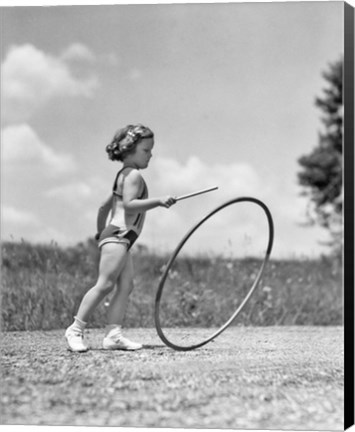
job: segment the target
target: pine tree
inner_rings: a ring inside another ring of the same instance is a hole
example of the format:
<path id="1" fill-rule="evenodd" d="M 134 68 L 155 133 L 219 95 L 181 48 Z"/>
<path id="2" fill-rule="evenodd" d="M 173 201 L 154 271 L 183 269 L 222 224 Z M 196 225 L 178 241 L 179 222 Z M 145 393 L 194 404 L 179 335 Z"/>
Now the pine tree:
<path id="1" fill-rule="evenodd" d="M 342 243 L 342 211 L 343 203 L 342 180 L 343 126 L 343 59 L 331 64 L 327 70 L 322 75 L 327 83 L 327 87 L 323 89 L 323 97 L 316 97 L 315 104 L 323 113 L 321 120 L 323 124 L 323 131 L 319 133 L 319 139 L 318 144 L 310 154 L 300 157 L 298 161 L 302 168 L 298 175 L 299 184 L 304 188 L 303 194 L 309 197 L 310 201 L 309 206 L 308 218 L 311 223 L 317 223 L 328 230 L 330 234 L 330 244 L 335 251 L 341 249 Z"/>

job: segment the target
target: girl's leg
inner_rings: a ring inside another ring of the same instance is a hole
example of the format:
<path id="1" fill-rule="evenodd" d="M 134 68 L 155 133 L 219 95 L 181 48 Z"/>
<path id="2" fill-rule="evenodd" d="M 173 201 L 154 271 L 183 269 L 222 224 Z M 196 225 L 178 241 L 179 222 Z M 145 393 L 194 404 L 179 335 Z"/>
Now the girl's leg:
<path id="1" fill-rule="evenodd" d="M 122 336 L 122 327 L 123 321 L 127 307 L 130 293 L 132 292 L 133 286 L 133 263 L 131 255 L 128 254 L 125 266 L 122 270 L 117 281 L 117 288 L 110 302 L 108 313 L 108 319 L 107 332 L 103 342 L 103 347 L 106 349 L 112 349 L 135 350 L 140 349 L 143 347 L 140 343 L 133 342 Z"/>
<path id="2" fill-rule="evenodd" d="M 99 268 L 99 274 L 97 282 L 84 296 L 78 310 L 76 317 L 82 321 L 86 322 L 90 317 L 93 312 L 98 305 L 104 298 L 108 294 L 112 291 L 121 272 L 125 266 L 127 257 L 127 245 L 120 243 L 108 243 L 102 246 Z"/>
<path id="3" fill-rule="evenodd" d="M 117 279 L 117 287 L 113 296 L 110 302 L 108 310 L 108 325 L 118 325 L 122 326 L 124 317 L 127 307 L 129 296 L 133 289 L 133 274 L 134 276 L 133 263 L 132 258 L 130 253 L 128 253 L 126 258 L 125 265 Z"/>
<path id="4" fill-rule="evenodd" d="M 87 321 L 94 310 L 107 294 L 114 288 L 117 278 L 124 267 L 127 255 L 127 248 L 125 244 L 115 243 L 108 243 L 102 246 L 99 268 L 99 276 L 97 282 L 94 287 L 89 290 L 83 298 L 74 322 L 66 331 L 65 335 L 71 350 L 80 352 L 89 349 L 83 342 L 83 333 Z"/>

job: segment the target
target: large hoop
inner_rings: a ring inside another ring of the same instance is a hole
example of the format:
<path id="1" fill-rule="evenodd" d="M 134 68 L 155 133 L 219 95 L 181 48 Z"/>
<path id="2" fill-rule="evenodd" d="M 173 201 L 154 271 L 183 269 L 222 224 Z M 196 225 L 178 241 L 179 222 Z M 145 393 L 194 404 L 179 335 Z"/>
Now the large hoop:
<path id="1" fill-rule="evenodd" d="M 255 198 L 249 197 L 241 197 L 229 201 L 218 207 L 212 211 L 192 228 L 188 232 L 180 242 L 173 253 L 160 280 L 155 301 L 155 325 L 160 339 L 168 346 L 178 351 L 186 351 L 198 348 L 208 343 L 222 333 L 235 319 L 250 299 L 257 287 L 259 283 L 265 267 L 269 259 L 272 249 L 274 234 L 274 227 L 272 217 L 270 212 L 266 205 L 261 201 Z M 239 202 L 251 202 L 260 206 L 264 211 L 267 218 L 269 230 L 268 242 L 265 256 L 258 273 L 251 288 L 240 305 L 230 318 L 216 331 L 211 336 L 199 343 L 188 346 L 180 346 L 173 343 L 167 339 L 162 330 L 160 322 L 160 302 L 165 282 L 169 272 L 178 254 L 186 242 L 199 227 L 211 217 L 218 212 L 228 206 Z"/>

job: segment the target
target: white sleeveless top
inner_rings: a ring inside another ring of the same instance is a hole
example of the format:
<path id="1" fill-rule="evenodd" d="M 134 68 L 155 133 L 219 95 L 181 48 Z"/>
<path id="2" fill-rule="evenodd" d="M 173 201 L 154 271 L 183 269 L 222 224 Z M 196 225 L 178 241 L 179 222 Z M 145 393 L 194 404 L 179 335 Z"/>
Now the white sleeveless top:
<path id="1" fill-rule="evenodd" d="M 124 178 L 120 182 L 120 177 L 124 170 L 129 168 L 132 169 L 132 167 L 123 167 L 117 174 L 113 187 L 113 193 L 112 214 L 110 224 L 114 225 L 118 227 L 122 230 L 122 234 L 130 231 L 134 231 L 138 237 L 142 230 L 144 224 L 145 216 L 145 212 L 138 213 L 132 214 L 127 213 L 123 206 L 123 188 Z M 144 199 L 148 198 L 148 189 L 145 182 L 142 177 L 139 196 L 138 195 L 137 199 Z"/>

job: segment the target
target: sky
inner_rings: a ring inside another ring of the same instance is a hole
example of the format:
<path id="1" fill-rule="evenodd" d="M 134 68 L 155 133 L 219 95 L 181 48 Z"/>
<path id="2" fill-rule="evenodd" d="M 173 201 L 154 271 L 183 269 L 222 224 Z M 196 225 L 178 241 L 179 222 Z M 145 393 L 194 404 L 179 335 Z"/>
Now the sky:
<path id="1" fill-rule="evenodd" d="M 307 199 L 301 195 L 302 189 L 297 182 L 298 158 L 311 152 L 318 143 L 318 136 L 322 128 L 321 113 L 314 103 L 316 96 L 321 96 L 326 85 L 322 73 L 343 55 L 343 2 L 324 2 L 167 4 L 48 6 L 1 7 L 1 239 L 17 241 L 23 239 L 35 243 L 55 242 L 63 246 L 74 245 L 95 235 L 97 209 L 110 193 L 115 175 L 121 165 L 108 160 L 105 147 L 118 129 L 128 124 L 143 123 L 155 132 L 155 144 L 150 167 L 141 172 L 148 185 L 150 196 L 178 195 L 217 185 L 219 190 L 180 202 L 168 210 L 160 208 L 149 211 L 139 243 L 156 252 L 171 251 L 190 228 L 213 209 L 237 197 L 250 196 L 262 200 L 271 211 L 276 229 L 272 255 L 276 258 L 315 257 L 327 251 L 322 243 L 327 237 L 327 232 L 316 226 L 305 227 Z M 267 228 L 265 217 L 255 206 L 246 204 L 242 211 L 238 205 L 231 206 L 208 221 L 196 234 L 188 246 L 194 252 L 223 252 L 238 248 L 238 253 L 260 254 L 266 248 Z"/>

